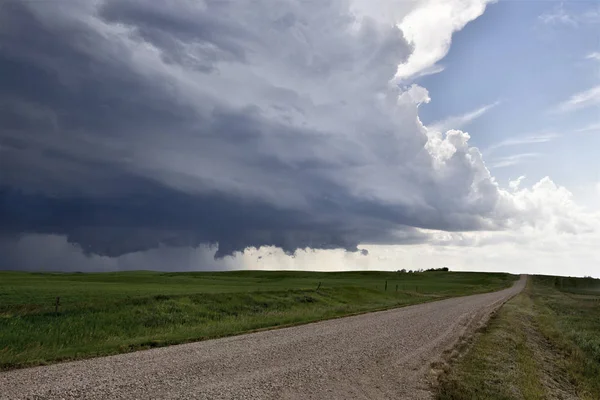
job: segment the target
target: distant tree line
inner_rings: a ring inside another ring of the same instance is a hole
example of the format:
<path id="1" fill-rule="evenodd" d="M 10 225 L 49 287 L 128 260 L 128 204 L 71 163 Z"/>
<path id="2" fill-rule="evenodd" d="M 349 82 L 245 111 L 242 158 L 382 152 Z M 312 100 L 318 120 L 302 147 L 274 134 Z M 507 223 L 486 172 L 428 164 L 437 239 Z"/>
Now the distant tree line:
<path id="1" fill-rule="evenodd" d="M 413 273 L 430 272 L 434 272 L 441 271 L 445 272 L 449 271 L 449 268 L 447 267 L 443 267 L 441 268 L 432 268 L 424 270 L 422 269 L 412 270 L 400 269 L 402 270 L 397 270 L 398 273 Z"/>

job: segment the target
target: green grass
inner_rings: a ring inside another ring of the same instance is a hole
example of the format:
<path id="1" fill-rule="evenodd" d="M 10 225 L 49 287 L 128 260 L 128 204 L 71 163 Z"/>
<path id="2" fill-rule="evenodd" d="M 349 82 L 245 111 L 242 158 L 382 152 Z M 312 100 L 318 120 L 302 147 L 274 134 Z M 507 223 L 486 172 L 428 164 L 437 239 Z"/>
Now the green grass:
<path id="1" fill-rule="evenodd" d="M 164 273 L 141 271 L 117 273 L 80 274 L 0 272 L 0 370 L 124 352 L 153 347 L 219 337 L 271 327 L 291 325 L 363 312 L 401 306 L 455 296 L 490 291 L 510 286 L 516 277 L 506 274 L 431 272 L 420 273 L 366 272 L 322 273 L 242 271 L 213 273 Z M 59 313 L 55 313 L 54 302 L 60 296 Z"/>
<path id="2" fill-rule="evenodd" d="M 473 346 L 464 356 L 453 362 L 451 368 L 439 378 L 438 399 L 442 400 L 476 399 L 531 399 L 564 398 L 600 399 L 600 303 L 600 293 L 593 291 L 600 284 L 600 280 L 536 276 L 530 278 L 526 290 L 504 305 L 481 333 L 476 336 Z"/>
<path id="3" fill-rule="evenodd" d="M 561 284 L 551 277 L 539 276 L 534 279 L 537 297 L 537 303 L 540 315 L 539 320 L 539 329 L 546 338 L 553 343 L 555 351 L 560 355 L 559 362 L 564 368 L 568 380 L 576 387 L 580 398 L 591 399 L 600 399 L 600 290 L 600 280 L 588 278 L 566 280 Z"/>

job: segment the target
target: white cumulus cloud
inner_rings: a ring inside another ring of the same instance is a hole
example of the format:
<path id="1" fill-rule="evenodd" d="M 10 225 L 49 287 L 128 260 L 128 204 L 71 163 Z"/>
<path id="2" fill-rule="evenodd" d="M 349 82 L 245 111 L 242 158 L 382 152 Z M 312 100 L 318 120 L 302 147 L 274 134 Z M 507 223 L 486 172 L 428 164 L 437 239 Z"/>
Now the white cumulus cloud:
<path id="1" fill-rule="evenodd" d="M 397 79 L 402 80 L 409 79 L 433 68 L 440 72 L 440 67 L 434 67 L 448 52 L 451 44 L 452 34 L 464 28 L 467 23 L 475 19 L 484 13 L 487 4 L 494 2 L 493 0 L 423 0 L 400 21 L 399 26 L 407 40 L 414 48 L 407 61 L 399 65 L 396 75 Z"/>

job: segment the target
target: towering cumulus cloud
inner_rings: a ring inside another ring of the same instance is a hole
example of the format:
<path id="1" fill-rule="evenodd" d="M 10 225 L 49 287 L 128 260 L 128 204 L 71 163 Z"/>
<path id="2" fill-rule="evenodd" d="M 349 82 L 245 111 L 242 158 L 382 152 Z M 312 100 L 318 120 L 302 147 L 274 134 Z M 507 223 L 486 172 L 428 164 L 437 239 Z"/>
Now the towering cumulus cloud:
<path id="1" fill-rule="evenodd" d="M 158 248 L 217 246 L 216 258 L 252 247 L 275 246 L 292 253 L 299 248 L 356 250 L 359 243 L 398 244 L 423 242 L 431 239 L 422 229 L 453 231 L 499 230 L 517 222 L 524 214 L 512 195 L 500 190 L 485 166 L 479 150 L 468 146 L 468 135 L 460 131 L 436 132 L 423 127 L 418 117 L 418 105 L 429 100 L 426 89 L 402 84 L 406 77 L 431 68 L 446 53 L 451 34 L 484 11 L 485 1 L 455 2 L 468 14 L 453 13 L 452 2 L 420 2 L 323 0 L 310 1 L 130 0 L 87 0 L 56 2 L 7 0 L 0 7 L 0 73 L 3 89 L 0 93 L 0 212 L 2 240 L 10 244 L 23 235 L 59 235 L 89 255 L 111 257 Z M 432 40 L 419 31 L 429 19 L 423 4 L 434 6 L 446 13 L 442 32 Z M 414 22 L 408 36 L 394 24 L 406 17 Z M 4 246 L 24 252 L 23 246 Z"/>

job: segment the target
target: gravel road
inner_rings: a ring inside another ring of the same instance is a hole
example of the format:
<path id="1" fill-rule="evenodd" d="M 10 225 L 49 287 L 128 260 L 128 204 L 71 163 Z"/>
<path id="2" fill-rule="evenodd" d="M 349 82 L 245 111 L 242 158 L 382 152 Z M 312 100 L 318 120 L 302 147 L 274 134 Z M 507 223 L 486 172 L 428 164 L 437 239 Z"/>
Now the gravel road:
<path id="1" fill-rule="evenodd" d="M 464 333 L 487 317 L 489 313 L 524 288 L 526 278 L 522 277 L 512 288 L 497 292 L 463 297 L 288 328 L 87 360 L 5 372 L 0 374 L 0 399 L 380 399 L 431 399 L 427 377 L 431 364 Z"/>

